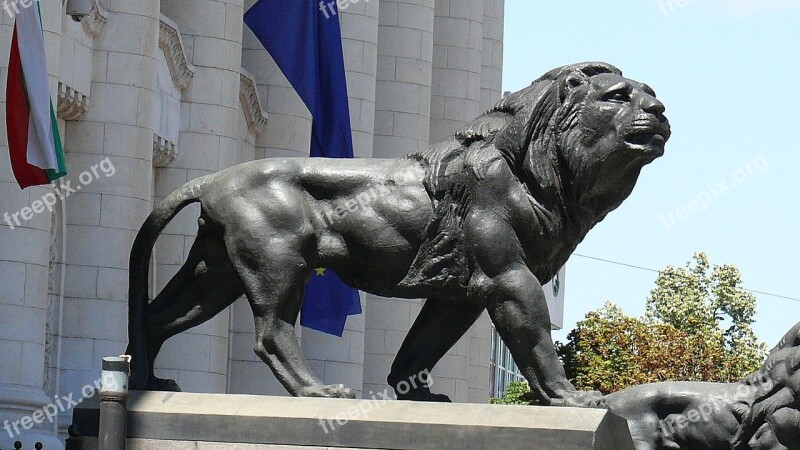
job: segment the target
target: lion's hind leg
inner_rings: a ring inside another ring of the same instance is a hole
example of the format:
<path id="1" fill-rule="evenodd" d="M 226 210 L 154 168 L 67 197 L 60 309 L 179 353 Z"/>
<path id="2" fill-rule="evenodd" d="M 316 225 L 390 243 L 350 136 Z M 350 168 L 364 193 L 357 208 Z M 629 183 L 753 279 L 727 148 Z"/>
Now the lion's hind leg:
<path id="1" fill-rule="evenodd" d="M 305 282 L 309 279 L 310 271 L 301 251 L 314 236 L 303 236 L 295 231 L 279 231 L 259 229 L 259 234 L 249 233 L 239 233 L 227 240 L 229 255 L 242 282 L 254 316 L 256 336 L 255 352 L 269 367 L 288 392 L 294 396 L 352 398 L 356 396 L 342 385 L 324 385 L 311 370 L 299 345 L 295 331 L 295 327 L 303 299 Z"/>
<path id="2" fill-rule="evenodd" d="M 221 312 L 244 293 L 243 287 L 228 258 L 221 240 L 201 230 L 185 263 L 156 298 L 148 307 L 147 334 L 148 338 L 147 345 L 150 372 L 146 390 L 179 391 L 179 387 L 174 380 L 165 380 L 157 378 L 153 371 L 155 360 L 164 342 L 172 336 L 206 322 Z"/>

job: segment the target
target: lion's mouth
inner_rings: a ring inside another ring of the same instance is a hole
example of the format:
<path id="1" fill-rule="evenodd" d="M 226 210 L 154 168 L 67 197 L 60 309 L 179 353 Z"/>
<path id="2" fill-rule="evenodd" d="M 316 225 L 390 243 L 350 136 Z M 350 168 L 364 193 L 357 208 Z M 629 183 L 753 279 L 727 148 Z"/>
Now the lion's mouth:
<path id="1" fill-rule="evenodd" d="M 646 146 L 654 144 L 662 144 L 666 142 L 665 137 L 660 132 L 653 130 L 642 130 L 640 131 L 635 131 L 627 135 L 626 142 L 633 145 L 642 146 Z"/>
<path id="2" fill-rule="evenodd" d="M 663 152 L 664 146 L 669 137 L 669 132 L 668 128 L 662 126 L 658 123 L 654 123 L 648 119 L 635 122 L 625 137 L 625 141 L 628 146 L 635 149 L 644 151 L 651 150 Z"/>

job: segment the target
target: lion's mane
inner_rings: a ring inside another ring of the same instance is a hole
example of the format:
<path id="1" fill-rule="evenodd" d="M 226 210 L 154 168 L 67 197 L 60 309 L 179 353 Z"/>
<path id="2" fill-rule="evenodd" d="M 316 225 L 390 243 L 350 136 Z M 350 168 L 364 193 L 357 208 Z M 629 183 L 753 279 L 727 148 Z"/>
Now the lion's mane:
<path id="1" fill-rule="evenodd" d="M 498 154 L 507 162 L 512 172 L 528 189 L 533 197 L 547 208 L 559 210 L 566 204 L 565 185 L 571 177 L 567 172 L 559 146 L 564 144 L 561 136 L 576 128 L 584 102 L 583 98 L 575 96 L 568 87 L 587 82 L 594 75 L 609 73 L 622 75 L 620 69 L 605 63 L 589 62 L 560 67 L 549 72 L 533 82 L 529 87 L 506 97 L 463 129 L 456 132 L 452 138 L 423 151 L 410 154 L 408 158 L 420 161 L 427 169 L 425 184 L 433 203 L 436 217 L 427 229 L 427 237 L 403 284 L 411 285 L 457 280 L 464 285 L 467 275 L 461 228 L 465 216 L 471 209 L 471 191 L 467 187 L 470 177 L 482 178 L 481 173 Z"/>
<path id="2" fill-rule="evenodd" d="M 492 144 L 506 160 L 516 176 L 526 184 L 534 197 L 541 200 L 549 199 L 565 201 L 562 194 L 565 168 L 559 150 L 561 134 L 573 129 L 578 121 L 583 104 L 583 98 L 572 96 L 565 87 L 583 82 L 596 75 L 608 73 L 622 75 L 619 69 L 609 64 L 598 62 L 588 62 L 564 66 L 550 71 L 533 82 L 529 87 L 505 97 L 485 113 L 454 134 L 453 139 L 434 146 L 428 150 L 408 155 L 423 162 L 430 168 L 427 182 L 430 190 L 435 191 L 452 188 L 447 166 L 452 162 L 463 158 L 472 167 L 478 166 L 468 162 L 483 159 L 486 147 Z"/>

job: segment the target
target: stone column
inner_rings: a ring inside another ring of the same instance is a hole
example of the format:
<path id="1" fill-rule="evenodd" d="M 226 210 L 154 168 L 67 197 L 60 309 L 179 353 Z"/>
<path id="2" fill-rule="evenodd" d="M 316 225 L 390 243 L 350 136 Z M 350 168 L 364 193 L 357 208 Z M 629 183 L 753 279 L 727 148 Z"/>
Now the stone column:
<path id="1" fill-rule="evenodd" d="M 144 0 L 135 2 L 100 2 L 107 11 L 109 19 L 100 35 L 95 38 L 91 72 L 90 107 L 81 120 L 66 122 L 65 146 L 72 187 L 80 190 L 66 198 L 67 220 L 66 286 L 62 335 L 61 394 L 81 398 L 83 388 L 100 379 L 101 357 L 123 353 L 127 343 L 127 317 L 128 259 L 134 235 L 152 208 L 152 161 L 156 83 L 156 54 L 158 50 L 159 0 Z M 104 171 L 98 171 L 98 164 L 107 158 Z M 62 425 L 70 420 L 68 415 L 60 420 Z"/>
<path id="2" fill-rule="evenodd" d="M 380 20 L 378 44 L 378 75 L 376 91 L 375 135 L 374 156 L 381 158 L 398 158 L 428 145 L 430 125 L 431 78 L 433 50 L 434 0 L 383 0 L 380 5 Z M 365 350 L 364 391 L 367 398 L 370 392 L 381 392 L 389 387 L 385 382 L 393 360 L 411 324 L 421 308 L 421 299 L 390 299 L 367 295 Z"/>
<path id="3" fill-rule="evenodd" d="M 483 0 L 484 7 L 483 30 L 482 68 L 481 81 L 481 101 L 480 106 L 481 112 L 487 110 L 500 100 L 502 96 L 502 77 L 504 41 L 504 18 L 505 10 L 504 6 L 505 0 Z"/>
<path id="4" fill-rule="evenodd" d="M 375 136 L 374 157 L 396 158 L 427 146 L 430 132 L 430 112 L 433 42 L 434 0 L 385 0 L 381 2 L 378 48 L 378 77 L 376 89 Z"/>
<path id="5" fill-rule="evenodd" d="M 238 125 L 243 15 L 242 0 L 175 0 L 162 2 L 161 12 L 178 25 L 185 46 L 189 49 L 194 70 L 194 77 L 182 95 L 181 113 L 182 121 L 179 142 L 179 154 L 169 167 L 156 172 L 155 188 L 157 200 L 190 180 L 239 163 Z M 167 340 L 156 364 L 157 375 L 176 379 L 184 391 L 224 393 L 227 389 L 230 308 L 207 322 Z M 164 232 L 157 247 L 159 290 L 165 285 L 183 264 L 197 232 L 198 205 L 193 205 L 177 217 Z"/>
<path id="6" fill-rule="evenodd" d="M 438 142 L 448 137 L 464 125 L 474 119 L 480 112 L 483 34 L 484 5 L 482 1 L 436 0 L 435 10 L 434 41 L 431 111 L 431 142 Z"/>
<path id="7" fill-rule="evenodd" d="M 53 434 L 53 423 L 46 422 L 39 424 L 32 423 L 32 413 L 53 401 L 45 394 L 45 348 L 47 312 L 49 300 L 48 289 L 50 270 L 53 214 L 46 210 L 28 219 L 20 218 L 21 225 L 17 225 L 13 218 L 0 222 L 0 242 L 7 244 L 0 247 L 0 353 L 2 360 L 0 367 L 0 448 L 11 448 L 14 441 L 21 440 L 26 448 L 33 448 L 34 442 L 42 442 L 46 448 L 64 448 Z M 9 163 L 5 110 L 8 63 L 14 20 L 3 12 L 0 24 L 0 80 L 3 87 L 0 91 L 0 154 L 4 155 L 0 164 L 0 214 L 7 213 L 12 215 L 32 206 L 34 202 L 53 189 L 48 187 L 35 187 L 21 191 L 16 183 Z M 45 47 L 50 78 L 50 92 L 54 102 L 56 98 L 60 50 L 61 11 L 60 3 L 48 2 L 41 6 L 45 35 Z M 16 428 L 23 434 L 17 434 L 14 427 L 16 421 Z"/>

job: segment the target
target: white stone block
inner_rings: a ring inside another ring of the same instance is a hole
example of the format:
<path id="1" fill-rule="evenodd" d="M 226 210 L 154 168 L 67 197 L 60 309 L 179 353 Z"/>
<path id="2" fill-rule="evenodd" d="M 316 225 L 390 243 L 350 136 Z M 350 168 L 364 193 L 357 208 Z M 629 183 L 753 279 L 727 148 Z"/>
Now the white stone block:
<path id="1" fill-rule="evenodd" d="M 97 268 L 92 266 L 68 266 L 66 270 L 65 295 L 66 297 L 93 299 L 96 298 L 97 274 Z"/>
<path id="2" fill-rule="evenodd" d="M 155 190 L 154 195 L 161 198 L 165 197 L 187 182 L 187 171 L 183 168 L 166 167 L 164 168 L 157 168 L 154 170 L 155 176 Z"/>
<path id="3" fill-rule="evenodd" d="M 50 301 L 48 289 L 49 285 L 49 265 L 26 264 L 25 291 L 25 305 L 43 310 L 46 310 Z"/>
<path id="4" fill-rule="evenodd" d="M 200 335 L 191 333 L 181 333 L 165 342 L 156 360 L 155 367 L 160 368 L 182 370 L 188 370 L 202 372 L 208 372 L 210 368 L 211 346 L 211 341 L 209 336 Z"/>
<path id="5" fill-rule="evenodd" d="M 210 372 L 223 375 L 227 375 L 229 356 L 229 341 L 227 337 L 223 338 L 215 336 L 210 336 L 210 349 L 211 353 L 209 369 Z"/>
<path id="6" fill-rule="evenodd" d="M 64 144 L 67 153 L 71 158 L 71 152 L 76 151 L 83 153 L 91 153 L 99 155 L 104 154 L 104 146 L 105 126 L 102 122 L 82 121 L 71 121 L 67 122 L 65 127 Z"/>
<path id="7" fill-rule="evenodd" d="M 129 230 L 141 224 L 151 211 L 151 202 L 134 198 L 111 195 L 102 195 L 101 218 L 101 226 L 109 228 L 120 228 Z"/>
<path id="8" fill-rule="evenodd" d="M 83 299 L 65 298 L 63 329 L 63 336 L 67 337 L 100 339 L 122 341 L 127 340 L 127 302 L 104 301 L 91 299 Z"/>
<path id="9" fill-rule="evenodd" d="M 152 160 L 152 152 L 153 132 L 151 128 L 143 128 L 138 126 L 109 123 L 104 125 L 105 131 L 103 137 L 99 139 L 103 144 L 103 154 L 115 156 L 132 157 L 145 160 Z M 77 142 L 84 142 L 97 137 L 93 135 L 86 135 L 82 134 L 82 130 L 78 130 L 75 135 L 82 136 Z"/>
<path id="10" fill-rule="evenodd" d="M 67 263 L 77 265 L 89 265 L 121 269 L 128 269 L 128 256 L 132 242 L 132 236 L 129 230 L 90 226 L 82 226 L 74 225 L 68 231 L 69 246 L 72 250 L 67 253 Z"/>
<path id="11" fill-rule="evenodd" d="M 22 341 L 10 340 L 14 336 L 5 336 L 4 332 L 4 338 L 0 340 L 0 355 L 2 355 L 3 361 L 0 365 L 0 381 L 4 384 L 8 384 L 19 385 L 27 375 L 23 375 Z"/>
<path id="12" fill-rule="evenodd" d="M 109 52 L 108 55 L 106 79 L 108 83 L 130 86 L 152 88 L 155 84 L 155 71 L 149 70 L 154 67 L 152 57 L 134 54 L 113 52 Z"/>
<path id="13" fill-rule="evenodd" d="M 143 46 L 143 17 L 138 15 L 128 14 L 117 14 L 108 28 L 96 38 L 95 43 L 97 49 L 125 53 L 136 54 L 140 54 Z"/>
<path id="14" fill-rule="evenodd" d="M 46 318 L 45 313 L 41 308 L 32 307 L 20 305 L 3 305 L 3 313 L 0 317 L 0 328 L 5 339 L 23 342 L 40 343 L 44 343 L 44 334 L 41 332 L 44 328 Z"/>
<path id="15" fill-rule="evenodd" d="M 381 39 L 380 43 L 381 49 L 381 54 L 412 59 L 419 59 L 421 55 L 422 41 L 422 32 L 418 30 L 413 30 L 397 28 L 387 28 L 381 30 Z"/>
<path id="16" fill-rule="evenodd" d="M 396 62 L 396 80 L 398 81 L 412 83 L 420 85 L 424 87 L 430 86 L 432 77 L 432 68 L 430 62 L 417 59 L 416 60 L 403 58 L 398 58 Z"/>
<path id="17" fill-rule="evenodd" d="M 386 385 L 386 379 L 390 372 L 391 366 L 394 359 L 394 355 L 365 354 L 364 374 L 363 379 L 365 384 L 373 384 L 382 386 Z"/>
<path id="18" fill-rule="evenodd" d="M 26 242 L 30 245 L 20 246 L 16 246 L 0 245 L 0 261 L 14 261 L 40 265 L 44 266 L 49 263 L 50 232 L 48 232 L 26 228 L 16 228 L 13 230 L 6 226 L 0 226 L 0 242 Z"/>
<path id="19" fill-rule="evenodd" d="M 241 65 L 240 54 L 241 56 L 241 48 L 237 43 L 221 39 L 196 35 L 194 41 L 193 64 L 199 67 L 207 67 L 234 71 L 238 71 Z M 224 26 L 224 22 L 217 20 L 219 22 Z"/>
<path id="20" fill-rule="evenodd" d="M 225 30 L 226 2 L 218 1 L 176 0 L 170 0 L 169 4 L 164 4 L 162 7 L 164 14 L 172 18 L 178 22 L 181 33 L 187 35 L 199 36 L 222 37 L 225 35 Z"/>
<path id="21" fill-rule="evenodd" d="M 385 1 L 380 5 L 379 18 L 379 25 L 381 30 L 382 30 L 388 27 L 395 26 L 396 27 L 398 23 L 398 3 L 390 1 Z"/>
<path id="22" fill-rule="evenodd" d="M 89 339 L 80 339 L 65 337 L 61 337 L 61 369 L 76 370 L 88 370 L 92 368 L 93 364 L 92 355 L 93 340 Z"/>
<path id="23" fill-rule="evenodd" d="M 23 305 L 25 296 L 25 281 L 26 266 L 24 263 L 9 261 L 0 261 L 0 298 L 3 304 Z"/>
<path id="24" fill-rule="evenodd" d="M 431 34 L 434 28 L 434 19 L 433 0 L 426 0 L 419 2 L 399 2 L 398 26 L 422 31 Z"/>

